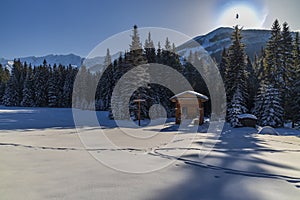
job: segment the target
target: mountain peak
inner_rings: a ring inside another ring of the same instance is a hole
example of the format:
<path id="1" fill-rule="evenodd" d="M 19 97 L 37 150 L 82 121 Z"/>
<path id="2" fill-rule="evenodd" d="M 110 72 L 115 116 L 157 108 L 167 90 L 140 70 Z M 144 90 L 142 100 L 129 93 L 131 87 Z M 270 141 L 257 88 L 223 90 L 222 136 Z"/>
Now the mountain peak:
<path id="1" fill-rule="evenodd" d="M 231 36 L 234 28 L 228 27 L 220 27 L 206 34 L 195 37 L 192 39 L 195 41 L 201 46 L 213 57 L 218 61 L 220 61 L 221 53 L 224 48 L 228 48 L 231 43 Z M 249 55 L 252 60 L 255 54 L 260 55 L 262 47 L 264 48 L 271 35 L 270 30 L 256 29 L 258 30 L 252 29 L 243 29 L 241 35 L 242 33 L 242 41 L 245 45 L 245 49 L 248 56 Z M 178 47 L 178 49 L 182 55 L 186 55 L 191 49 L 195 49 L 195 42 L 189 41 Z"/>

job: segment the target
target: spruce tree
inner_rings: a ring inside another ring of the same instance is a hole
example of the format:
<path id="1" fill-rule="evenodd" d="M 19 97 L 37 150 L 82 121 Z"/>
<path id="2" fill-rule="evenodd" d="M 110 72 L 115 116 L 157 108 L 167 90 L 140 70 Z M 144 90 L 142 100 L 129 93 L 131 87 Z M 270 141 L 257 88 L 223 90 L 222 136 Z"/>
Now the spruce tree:
<path id="1" fill-rule="evenodd" d="M 0 65 L 0 104 L 4 103 L 2 101 L 2 100 L 5 93 L 6 86 L 10 76 L 9 70 L 7 68 L 3 68 L 1 64 Z"/>
<path id="2" fill-rule="evenodd" d="M 63 88 L 63 99 L 62 106 L 65 107 L 71 107 L 72 105 L 72 98 L 73 86 L 75 78 L 77 74 L 78 70 L 77 68 L 73 68 L 70 64 L 67 69 L 66 77 L 64 81 Z"/>
<path id="3" fill-rule="evenodd" d="M 36 67 L 34 77 L 35 96 L 35 106 L 40 107 L 47 107 L 48 105 L 48 84 L 49 72 L 48 67 L 46 64 L 46 62 L 45 61 L 43 66 Z"/>
<path id="4" fill-rule="evenodd" d="M 258 124 L 262 126 L 266 126 L 279 127 L 283 126 L 283 109 L 281 105 L 281 96 L 279 90 L 280 89 L 275 88 L 270 82 L 266 80 L 267 81 L 262 81 L 255 100 L 255 105 L 253 110 L 253 114 L 258 118 Z"/>
<path id="5" fill-rule="evenodd" d="M 243 114 L 248 112 L 248 109 L 246 103 L 246 99 L 245 99 L 240 86 L 242 85 L 238 85 L 236 90 L 230 103 L 230 107 L 228 109 L 228 116 L 227 116 L 232 127 L 236 127 L 241 125 L 238 117 L 241 114 Z"/>
<path id="6" fill-rule="evenodd" d="M 300 45 L 299 34 L 297 31 L 293 45 L 293 62 L 292 67 L 289 71 L 289 86 L 288 93 L 286 101 L 287 106 L 285 107 L 285 111 L 287 115 L 292 122 L 292 127 L 294 128 L 295 127 L 295 123 L 300 121 Z"/>
<path id="7" fill-rule="evenodd" d="M 228 55 L 226 49 L 227 48 L 223 48 L 221 56 L 221 61 L 219 65 L 219 71 L 223 80 L 224 82 L 225 80 L 226 74 L 226 70 L 228 66 Z"/>
<path id="8" fill-rule="evenodd" d="M 225 78 L 225 82 L 227 97 L 227 121 L 232 122 L 233 127 L 235 125 L 233 122 L 237 121 L 237 113 L 242 114 L 247 112 L 247 109 L 244 109 L 245 105 L 248 100 L 247 83 L 246 61 L 246 57 L 244 49 L 244 45 L 241 41 L 242 37 L 240 32 L 242 31 L 236 26 L 232 35 L 231 40 L 232 38 L 232 43 L 228 50 L 228 66 L 226 72 Z M 236 105 L 242 106 L 238 112 L 236 110 Z"/>
<path id="9" fill-rule="evenodd" d="M 28 68 L 24 84 L 23 94 L 23 98 L 21 104 L 21 106 L 27 107 L 31 107 L 35 106 L 35 93 L 34 82 L 33 71 L 31 66 L 28 67 L 30 68 Z"/>
<path id="10" fill-rule="evenodd" d="M 148 36 L 148 37 L 145 41 L 144 47 L 145 51 L 145 55 L 148 63 L 155 63 L 156 59 L 155 49 L 154 44 L 151 37 L 151 33 L 149 31 Z"/>
<path id="11" fill-rule="evenodd" d="M 106 68 L 108 66 L 112 63 L 112 62 L 109 48 L 107 48 L 107 51 L 104 63 Z"/>
<path id="12" fill-rule="evenodd" d="M 14 62 L 10 77 L 8 82 L 7 85 L 3 99 L 3 103 L 7 106 L 20 106 L 21 100 L 22 102 L 23 95 L 24 77 L 25 79 L 24 72 L 24 68 L 20 60 L 14 60 Z"/>
<path id="13" fill-rule="evenodd" d="M 249 56 L 247 56 L 246 71 L 247 72 L 246 85 L 248 93 L 248 97 L 247 106 L 248 110 L 251 110 L 253 108 L 254 104 L 254 99 L 256 95 L 256 92 L 259 86 L 257 77 L 256 77 L 255 73 L 254 68 L 250 59 Z"/>
<path id="14" fill-rule="evenodd" d="M 282 41 L 281 28 L 279 24 L 278 20 L 275 20 L 272 26 L 271 31 L 271 36 L 266 46 L 265 52 L 264 67 L 264 73 L 265 77 L 263 77 L 263 81 L 264 80 L 268 79 L 270 82 L 275 87 L 279 89 L 283 87 L 281 86 L 284 85 L 283 73 L 282 62 L 282 53 L 281 49 L 282 47 L 281 43 Z"/>
<path id="15" fill-rule="evenodd" d="M 59 73 L 57 68 L 55 64 L 54 65 L 50 70 L 49 74 L 48 89 L 48 106 L 51 107 L 58 107 L 59 103 Z"/>

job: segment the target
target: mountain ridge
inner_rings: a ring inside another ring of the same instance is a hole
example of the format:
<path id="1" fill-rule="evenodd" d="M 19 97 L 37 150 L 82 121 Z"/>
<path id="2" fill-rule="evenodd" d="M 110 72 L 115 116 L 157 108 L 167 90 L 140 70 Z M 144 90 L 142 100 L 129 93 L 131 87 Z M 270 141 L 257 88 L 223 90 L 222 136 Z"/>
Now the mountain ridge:
<path id="1" fill-rule="evenodd" d="M 206 34 L 197 36 L 192 39 L 192 40 L 197 42 L 201 46 L 195 49 L 195 42 L 189 41 L 185 43 L 178 46 L 177 49 L 180 55 L 184 57 L 188 55 L 190 50 L 195 51 L 200 51 L 205 50 L 218 62 L 220 61 L 221 55 L 223 48 L 228 48 L 231 43 L 231 36 L 234 29 L 230 27 L 219 27 Z M 46 58 L 47 63 L 51 65 L 56 64 L 68 65 L 70 64 L 74 66 L 80 67 L 84 63 L 88 64 L 90 67 L 103 65 L 105 55 L 87 59 L 83 57 L 70 53 L 71 54 L 51 54 L 44 56 L 30 56 L 18 58 L 23 62 L 31 63 L 33 65 L 41 65 Z M 260 56 L 261 52 L 261 49 L 265 47 L 271 35 L 271 30 L 265 29 L 242 29 L 241 33 L 242 37 L 242 41 L 245 45 L 245 50 L 247 55 L 253 60 L 255 54 Z M 4 66 L 11 66 L 13 60 L 2 58 L 0 58 L 0 63 Z M 112 55 L 112 60 L 118 57 L 120 52 Z"/>

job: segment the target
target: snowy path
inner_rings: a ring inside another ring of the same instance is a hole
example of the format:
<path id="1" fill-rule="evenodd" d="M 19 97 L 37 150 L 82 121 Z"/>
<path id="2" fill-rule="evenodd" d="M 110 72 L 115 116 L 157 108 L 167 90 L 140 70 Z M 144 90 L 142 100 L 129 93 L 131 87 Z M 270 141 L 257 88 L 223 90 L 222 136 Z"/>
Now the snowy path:
<path id="1" fill-rule="evenodd" d="M 170 166 L 151 173 L 141 174 L 129 174 L 116 171 L 103 165 L 91 156 L 84 148 L 75 130 L 71 125 L 70 112 L 66 109 L 55 117 L 56 111 L 46 109 L 37 111 L 34 108 L 32 114 L 18 113 L 16 109 L 14 114 L 0 113 L 0 123 L 7 123 L 1 127 L 0 136 L 0 199 L 293 199 L 298 199 L 300 195 L 300 138 L 296 136 L 280 136 L 260 135 L 254 134 L 256 129 L 246 128 L 229 130 L 219 138 L 213 151 L 203 159 L 199 159 L 201 145 L 206 135 L 200 133 L 183 156 L 176 156 L 178 149 L 159 146 L 155 147 L 150 150 L 130 147 L 117 149 L 97 148 L 88 150 L 103 153 L 111 151 L 146 152 L 147 158 L 155 160 L 157 156 L 160 160 L 169 159 L 177 161 Z M 47 114 L 52 117 L 52 124 L 48 121 L 43 124 L 30 124 L 28 119 L 39 121 L 42 117 L 36 113 Z M 118 137 L 118 130 L 111 128 L 112 137 Z M 11 120 L 24 121 L 19 125 Z M 64 123 L 69 125 L 65 128 L 58 126 Z M 163 134 L 173 134 L 171 131 Z M 115 139 L 121 141 L 122 137 Z M 186 139 L 190 139 L 188 135 Z"/>

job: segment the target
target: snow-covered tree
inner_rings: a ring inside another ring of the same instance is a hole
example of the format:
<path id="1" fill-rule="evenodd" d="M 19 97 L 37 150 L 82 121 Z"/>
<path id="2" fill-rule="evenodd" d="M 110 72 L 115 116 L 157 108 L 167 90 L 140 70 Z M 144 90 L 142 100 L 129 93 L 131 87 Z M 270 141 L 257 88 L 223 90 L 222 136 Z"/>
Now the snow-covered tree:
<path id="1" fill-rule="evenodd" d="M 243 114 L 248 112 L 248 109 L 246 105 L 246 101 L 239 86 L 238 86 L 235 93 L 234 94 L 232 99 L 228 106 L 228 116 L 227 116 L 231 125 L 231 126 L 236 127 L 240 125 L 239 118 L 238 120 L 238 115 Z"/>
<path id="2" fill-rule="evenodd" d="M 112 62 L 109 48 L 107 48 L 107 51 L 104 63 L 105 66 L 109 66 Z"/>
<path id="3" fill-rule="evenodd" d="M 14 62 L 10 77 L 8 82 L 7 85 L 3 99 L 3 101 L 4 105 L 9 106 L 19 106 L 22 100 L 23 96 L 23 88 L 25 76 L 27 76 L 23 74 L 25 73 L 24 68 L 20 60 L 14 60 Z"/>
<path id="4" fill-rule="evenodd" d="M 2 100 L 5 93 L 6 86 L 10 76 L 9 70 L 7 68 L 3 68 L 1 64 L 0 65 L 0 104 L 2 104 Z"/>
<path id="5" fill-rule="evenodd" d="M 56 65 L 55 66 L 54 64 L 53 69 L 50 69 L 48 85 L 48 106 L 51 107 L 58 107 L 59 101 L 59 74 Z"/>
<path id="6" fill-rule="evenodd" d="M 145 56 L 147 60 L 148 63 L 155 63 L 156 59 L 156 56 L 154 44 L 151 37 L 151 33 L 149 31 L 148 36 L 148 37 L 145 41 L 144 46 L 145 52 Z"/>
<path id="7" fill-rule="evenodd" d="M 263 81 L 260 86 L 255 100 L 255 105 L 253 110 L 253 114 L 258 118 L 258 124 L 262 126 L 266 126 L 279 127 L 283 126 L 283 109 L 281 105 L 281 101 L 282 101 L 279 89 L 275 88 L 271 83 L 267 81 Z"/>
<path id="8" fill-rule="evenodd" d="M 288 75 L 289 81 L 287 93 L 287 97 L 285 102 L 286 104 L 285 109 L 285 113 L 288 119 L 292 120 L 292 127 L 294 127 L 296 122 L 300 122 L 300 45 L 299 34 L 297 31 L 295 38 L 293 46 L 293 62 L 292 67 L 289 71 L 289 77 Z"/>
<path id="9" fill-rule="evenodd" d="M 237 120 L 237 117 L 235 107 L 237 105 L 247 105 L 248 98 L 247 83 L 246 58 L 244 47 L 244 45 L 241 41 L 242 38 L 241 33 L 241 29 L 236 26 L 232 35 L 231 39 L 232 43 L 228 50 L 228 66 L 224 75 L 225 79 L 225 83 L 227 98 L 227 121 L 232 122 L 232 123 L 232 125 L 236 125 L 233 122 Z M 248 109 L 241 108 L 240 111 L 245 113 Z M 239 113 L 242 114 L 244 113 Z"/>
<path id="10" fill-rule="evenodd" d="M 72 95 L 74 82 L 76 75 L 78 71 L 78 69 L 77 68 L 73 68 L 70 64 L 66 70 L 67 71 L 65 81 L 64 79 L 63 89 L 63 93 L 62 97 L 63 101 L 62 102 L 62 107 L 71 107 L 72 103 Z"/>
<path id="11" fill-rule="evenodd" d="M 23 94 L 23 98 L 21 102 L 21 106 L 27 107 L 31 107 L 35 106 L 35 95 L 34 80 L 32 67 L 30 66 L 27 71 L 26 78 L 24 84 Z"/>
<path id="12" fill-rule="evenodd" d="M 40 107 L 44 107 L 48 106 L 48 82 L 49 74 L 48 65 L 47 67 L 44 61 L 44 66 L 40 66 L 35 69 L 34 79 L 35 95 L 35 106 Z"/>

